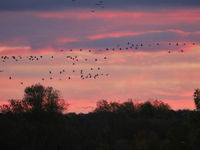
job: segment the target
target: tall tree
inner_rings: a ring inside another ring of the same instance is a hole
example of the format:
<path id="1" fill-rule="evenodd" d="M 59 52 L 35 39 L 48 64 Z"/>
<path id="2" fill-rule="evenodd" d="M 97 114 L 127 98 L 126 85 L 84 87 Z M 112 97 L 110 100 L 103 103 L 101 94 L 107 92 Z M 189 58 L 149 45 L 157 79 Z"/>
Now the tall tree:
<path id="1" fill-rule="evenodd" d="M 36 84 L 26 88 L 24 92 L 24 98 L 21 100 L 9 100 L 9 103 L 10 104 L 1 106 L 1 112 L 6 113 L 10 112 L 15 114 L 27 112 L 36 113 L 46 112 L 51 113 L 61 113 L 66 109 L 68 105 L 66 104 L 65 104 L 64 100 L 60 98 L 60 92 L 57 90 L 55 90 L 51 87 L 44 87 L 44 86 L 40 84 Z"/>
<path id="2" fill-rule="evenodd" d="M 196 110 L 198 110 L 199 112 L 200 108 L 200 90 L 198 87 L 196 90 L 195 88 L 194 95 L 194 100 L 196 108 Z"/>

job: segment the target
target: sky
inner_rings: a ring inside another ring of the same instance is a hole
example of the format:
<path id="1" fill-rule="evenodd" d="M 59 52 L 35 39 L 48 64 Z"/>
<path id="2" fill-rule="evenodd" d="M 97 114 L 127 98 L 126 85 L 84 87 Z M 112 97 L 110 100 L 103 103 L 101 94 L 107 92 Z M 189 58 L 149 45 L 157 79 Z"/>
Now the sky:
<path id="1" fill-rule="evenodd" d="M 194 89 L 200 87 L 200 1 L 198 0 L 95 0 L 19 0 L 15 1 L 11 0 L 0 0 L 0 104 L 6 103 L 10 99 L 21 99 L 24 93 L 24 89 L 28 86 L 39 83 L 44 85 L 53 87 L 61 92 L 61 97 L 70 104 L 68 112 L 86 113 L 94 109 L 97 101 L 104 99 L 110 101 L 122 102 L 131 99 L 135 102 L 140 102 L 157 99 L 167 103 L 174 109 L 194 109 L 193 95 Z M 6 55 L 9 59 L 5 58 Z"/>

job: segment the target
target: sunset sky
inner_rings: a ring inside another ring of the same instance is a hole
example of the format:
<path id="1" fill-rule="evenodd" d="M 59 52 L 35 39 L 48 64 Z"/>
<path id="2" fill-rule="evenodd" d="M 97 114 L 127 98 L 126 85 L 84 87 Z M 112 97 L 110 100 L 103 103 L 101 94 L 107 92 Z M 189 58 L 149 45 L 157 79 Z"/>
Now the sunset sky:
<path id="1" fill-rule="evenodd" d="M 174 109 L 194 109 L 193 98 L 193 93 L 195 88 L 200 88 L 200 0 L 87 0 L 0 0 L 0 104 L 6 103 L 8 99 L 19 99 L 23 97 L 24 88 L 33 84 L 40 83 L 46 86 L 52 86 L 56 89 L 61 91 L 62 98 L 66 100 L 70 105 L 69 112 L 87 112 L 93 110 L 97 101 L 103 99 L 122 102 L 131 99 L 137 102 L 146 100 L 157 99 L 167 103 Z M 93 78 L 83 79 L 79 76 L 82 69 L 86 76 L 91 73 Z M 73 65 L 74 61 L 65 57 L 73 57 L 77 56 L 78 61 Z M 40 60 L 29 61 L 30 56 L 36 56 Z M 93 75 L 104 73 L 94 80 Z M 2 62 L 5 55 L 10 58 Z M 12 59 L 14 55 L 18 60 Z M 60 70 L 65 70 L 61 74 Z M 42 60 L 39 56 L 43 56 Z"/>

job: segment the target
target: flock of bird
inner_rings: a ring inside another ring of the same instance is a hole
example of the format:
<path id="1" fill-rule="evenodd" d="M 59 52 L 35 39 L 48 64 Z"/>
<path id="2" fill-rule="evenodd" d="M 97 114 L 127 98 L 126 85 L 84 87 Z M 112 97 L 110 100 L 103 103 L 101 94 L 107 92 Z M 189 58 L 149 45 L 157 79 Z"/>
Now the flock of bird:
<path id="1" fill-rule="evenodd" d="M 63 68 L 59 70 L 56 71 L 51 69 L 48 70 L 48 75 L 44 77 L 40 77 L 42 81 L 47 80 L 52 80 L 57 79 L 57 76 L 59 76 L 59 80 L 69 80 L 73 79 L 74 76 L 77 75 L 83 80 L 88 79 L 95 79 L 105 76 L 103 77 L 108 77 L 110 73 L 105 73 L 103 68 L 99 66 L 100 67 L 95 67 L 93 66 L 98 66 L 98 62 L 103 63 L 101 62 L 106 63 L 109 57 L 105 55 L 102 59 L 96 58 L 81 58 L 81 59 L 76 55 L 70 55 L 74 52 L 80 51 L 81 52 L 98 53 L 102 52 L 117 51 L 135 51 L 147 49 L 152 48 L 154 45 L 157 49 L 158 48 L 164 43 L 158 43 L 160 42 L 150 44 L 144 43 L 126 42 L 124 46 L 120 45 L 122 44 L 117 44 L 117 45 L 111 48 L 107 48 L 95 50 L 82 50 L 84 49 L 75 50 L 71 49 L 67 50 L 61 49 L 60 51 L 61 53 L 62 51 L 64 60 L 68 60 L 69 61 L 71 65 L 70 69 Z M 48 57 L 43 55 L 39 55 L 41 56 L 0 56 L 0 63 L 5 64 L 9 61 L 10 62 L 23 62 L 21 63 L 28 62 L 36 62 L 43 61 L 47 59 L 54 60 L 56 60 L 57 56 L 53 55 Z M 184 51 L 183 47 L 187 45 L 189 43 L 180 43 L 178 42 L 174 43 L 170 42 L 166 44 L 171 47 L 167 52 L 169 54 L 176 52 L 180 53 L 184 53 Z M 105 2 L 102 0 L 96 0 L 98 1 L 94 1 L 91 12 L 95 13 L 97 9 L 101 9 L 105 8 Z M 91 61 L 94 65 L 86 70 L 82 68 L 75 69 L 74 66 L 80 65 L 82 63 L 88 63 L 89 65 L 89 61 L 91 65 Z M 9 75 L 8 80 L 13 80 L 14 76 Z M 0 70 L 0 74 L 6 72 L 5 68 L 4 70 Z M 72 2 L 76 2 L 80 0 L 71 0 Z M 66 53 L 64 52 L 72 52 L 67 55 L 65 55 Z M 21 86 L 25 82 L 20 82 Z M 197 43 L 192 43 L 190 44 L 194 45 Z"/>
<path id="2" fill-rule="evenodd" d="M 68 69 L 64 68 L 60 70 L 55 71 L 51 70 L 48 70 L 48 75 L 45 77 L 41 77 L 41 79 L 42 81 L 47 80 L 53 80 L 59 78 L 59 80 L 70 80 L 75 76 L 78 74 L 79 75 L 81 79 L 85 80 L 86 79 L 96 79 L 100 77 L 108 77 L 109 75 L 109 73 L 105 73 L 103 72 L 103 68 L 99 66 L 100 67 L 96 67 L 95 68 L 94 63 L 98 64 L 98 62 L 105 63 L 106 63 L 107 59 L 108 59 L 107 56 L 105 56 L 101 58 L 86 58 L 80 57 L 80 58 L 72 53 L 74 50 L 70 49 L 68 55 L 65 55 L 67 53 L 62 53 L 63 55 L 61 55 L 65 62 L 68 62 L 68 65 L 71 65 L 70 69 L 68 66 Z M 4 65 L 8 64 L 7 63 L 7 62 L 22 63 L 33 62 L 31 63 L 44 61 L 43 64 L 47 60 L 55 61 L 55 64 L 60 58 L 61 57 L 54 55 L 50 56 L 45 55 L 41 55 L 39 56 L 1 56 L 0 58 L 0 62 Z M 92 67 L 85 69 L 76 69 L 73 67 L 80 64 L 81 63 L 92 63 L 93 65 Z M 11 74 L 8 78 L 9 80 L 13 80 L 14 78 L 13 74 L 11 77 Z M 1 70 L 0 69 L 0 74 L 1 72 L 5 72 L 7 71 Z M 21 85 L 25 84 L 23 83 L 25 82 L 20 82 Z M 88 50 L 88 52 L 92 52 L 92 50 Z M 64 52 L 64 50 L 59 50 L 62 52 Z M 82 51 L 82 49 L 79 50 Z"/>
<path id="3" fill-rule="evenodd" d="M 105 73 L 103 70 L 102 66 L 96 67 L 100 61 L 100 64 L 105 64 L 108 60 L 109 56 L 105 55 L 110 53 L 106 53 L 106 52 L 113 51 L 128 51 L 126 50 L 133 51 L 143 50 L 141 49 L 146 46 L 150 47 L 155 46 L 156 48 L 162 45 L 162 43 L 144 44 L 146 43 L 137 43 L 127 42 L 123 48 L 120 44 L 118 44 L 112 48 L 107 48 L 96 50 L 90 50 L 92 49 L 86 50 L 82 49 L 76 50 L 71 49 L 67 50 L 61 49 L 59 54 L 61 54 L 62 58 L 68 62 L 71 66 L 70 69 L 63 68 L 63 69 L 55 71 L 50 69 L 48 71 L 48 75 L 45 77 L 41 77 L 41 81 L 48 80 L 52 80 L 56 79 L 63 80 L 69 80 L 73 79 L 73 77 L 78 75 L 80 78 L 84 80 L 89 79 L 96 79 L 100 77 L 108 77 L 110 73 Z M 6 64 L 6 62 L 20 62 L 24 63 L 31 62 L 36 62 L 48 60 L 56 60 L 57 56 L 56 55 L 52 55 L 44 56 L 46 55 L 42 55 L 38 56 L 2 56 L 0 57 L 0 61 L 2 64 Z M 178 43 L 167 43 L 168 46 L 171 46 L 176 47 L 176 51 L 180 53 L 184 53 L 183 47 L 190 43 L 180 43 L 176 42 Z M 74 54 L 78 54 L 75 52 L 84 52 L 92 53 L 94 54 L 89 55 L 92 57 L 83 58 L 76 55 Z M 80 68 L 74 68 L 74 66 L 81 66 L 82 62 L 83 63 L 93 64 L 93 66 L 86 69 Z M 98 53 L 100 52 L 104 52 L 104 56 L 101 58 L 98 57 L 94 58 L 91 56 L 97 55 L 95 56 L 99 55 L 94 53 Z M 175 51 L 171 50 L 168 50 L 167 54 L 170 54 Z M 14 75 L 8 77 L 9 80 L 13 80 L 14 76 Z M 6 70 L 0 70 L 0 73 L 6 72 Z M 22 86 L 25 82 L 19 82 Z M 191 45 L 195 45 L 198 43 L 191 43 Z"/>
<path id="4" fill-rule="evenodd" d="M 128 51 L 139 50 L 143 50 L 141 49 L 145 46 L 149 47 L 156 46 L 158 47 L 156 48 L 160 48 L 157 46 L 161 46 L 162 44 L 158 42 L 156 43 L 149 44 L 139 43 L 135 44 L 132 42 L 128 42 L 127 41 L 126 46 L 123 47 L 119 44 L 116 45 L 116 47 L 108 48 L 101 49 L 95 50 L 93 50 L 95 52 L 111 51 L 123 51 L 130 50 Z M 171 48 L 174 48 L 174 50 L 168 50 L 168 53 L 177 52 L 183 53 L 184 52 L 183 47 L 187 45 L 187 43 L 178 43 L 180 42 L 173 43 L 169 42 L 168 45 L 169 46 L 176 46 Z M 62 50 L 64 49 L 60 50 L 62 52 L 69 51 L 73 51 L 73 49 L 67 50 Z M 198 43 L 193 43 L 195 42 L 191 43 L 192 45 L 196 45 Z M 88 50 L 88 52 L 92 52 L 93 51 L 92 50 Z M 80 49 L 80 51 L 83 51 L 83 49 Z"/>

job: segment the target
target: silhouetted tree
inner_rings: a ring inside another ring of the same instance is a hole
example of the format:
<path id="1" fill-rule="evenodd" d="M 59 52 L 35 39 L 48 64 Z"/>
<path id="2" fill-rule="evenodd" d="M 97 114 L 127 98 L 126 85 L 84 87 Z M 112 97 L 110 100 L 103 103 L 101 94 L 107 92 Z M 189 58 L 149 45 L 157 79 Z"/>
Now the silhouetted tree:
<path id="1" fill-rule="evenodd" d="M 109 103 L 105 100 L 100 100 L 102 101 L 98 101 L 96 105 L 97 105 L 97 108 L 93 111 L 96 112 L 111 112 L 111 108 Z"/>
<path id="2" fill-rule="evenodd" d="M 144 103 L 138 104 L 137 109 L 137 111 L 145 115 L 150 116 L 157 115 L 161 115 L 165 113 L 168 113 L 170 109 L 170 106 L 168 104 L 164 103 L 163 102 L 158 100 L 153 100 L 155 101 L 148 101 Z"/>
<path id="3" fill-rule="evenodd" d="M 97 106 L 95 110 L 93 111 L 96 112 L 113 112 L 122 113 L 133 112 L 135 111 L 135 107 L 133 102 L 131 100 L 123 103 L 114 102 L 110 102 L 110 103 L 105 100 L 102 100 L 97 102 Z"/>
<path id="4" fill-rule="evenodd" d="M 149 116 L 153 116 L 155 114 L 156 110 L 156 109 L 150 101 L 148 101 L 144 103 L 138 105 L 138 112 L 139 112 L 145 115 Z"/>
<path id="5" fill-rule="evenodd" d="M 45 86 L 38 84 L 36 84 L 26 88 L 24 92 L 24 98 L 21 100 L 9 100 L 9 104 L 8 105 L 4 105 L 0 107 L 2 113 L 12 113 L 16 114 L 28 112 L 33 113 L 39 113 L 43 112 L 54 113 L 61 113 L 66 109 L 68 105 L 66 104 L 65 104 L 64 100 L 60 98 L 60 94 L 58 90 L 55 90 L 51 87 L 43 87 Z"/>
<path id="6" fill-rule="evenodd" d="M 130 113 L 136 112 L 135 111 L 135 106 L 132 100 L 129 100 L 129 101 L 122 103 L 118 109 L 119 112 Z"/>
<path id="7" fill-rule="evenodd" d="M 200 90 L 198 87 L 196 90 L 195 88 L 194 95 L 194 100 L 196 108 L 196 110 L 200 110 Z"/>
<path id="8" fill-rule="evenodd" d="M 61 113 L 65 107 L 63 100 L 59 96 L 59 92 L 50 87 L 45 87 L 39 84 L 37 84 L 26 88 L 24 96 L 22 100 L 10 100 L 8 105 L 3 105 L 1 109 L 3 113 L 0 113 L 0 135 L 1 147 L 8 149 L 15 149 L 24 150 L 28 149 L 33 150 L 57 150 L 61 149 L 80 150 L 127 150 L 131 149 L 140 150 L 200 150 L 200 111 L 181 110 L 177 111 L 171 110 L 168 104 L 156 100 L 152 101 L 147 101 L 143 103 L 135 103 L 131 100 L 123 103 L 115 102 L 109 102 L 105 100 L 99 101 L 95 110 L 87 114 L 83 114 L 69 113 L 65 115 Z M 195 97 L 198 97 L 199 90 L 195 93 Z"/>

